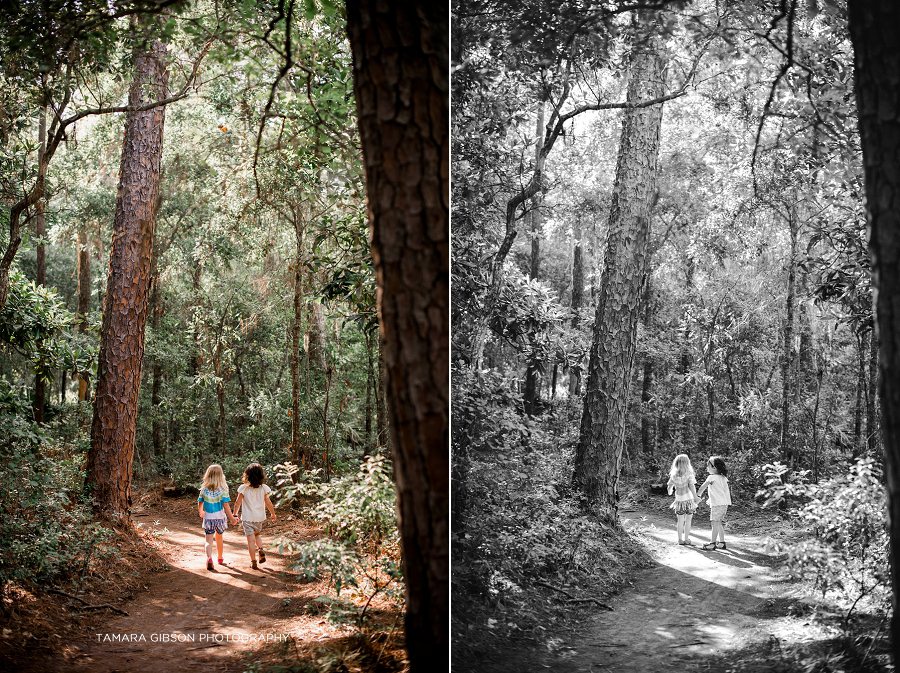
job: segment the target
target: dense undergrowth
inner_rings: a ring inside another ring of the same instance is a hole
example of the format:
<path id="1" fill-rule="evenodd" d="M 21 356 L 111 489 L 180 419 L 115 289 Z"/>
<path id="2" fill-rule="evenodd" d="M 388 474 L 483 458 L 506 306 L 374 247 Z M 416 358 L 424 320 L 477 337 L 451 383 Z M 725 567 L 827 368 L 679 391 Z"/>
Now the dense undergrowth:
<path id="1" fill-rule="evenodd" d="M 464 668 L 479 662 L 483 670 L 489 670 L 491 660 L 509 656 L 515 642 L 546 640 L 554 629 L 588 610 L 602 609 L 603 597 L 616 589 L 634 568 L 649 564 L 649 557 L 623 530 L 608 526 L 582 514 L 570 487 L 572 458 L 578 428 L 565 405 L 555 406 L 537 420 L 520 414 L 500 376 L 490 375 L 469 382 L 465 391 L 454 388 L 456 411 L 453 430 L 454 508 L 452 543 L 452 648 L 454 664 Z"/>

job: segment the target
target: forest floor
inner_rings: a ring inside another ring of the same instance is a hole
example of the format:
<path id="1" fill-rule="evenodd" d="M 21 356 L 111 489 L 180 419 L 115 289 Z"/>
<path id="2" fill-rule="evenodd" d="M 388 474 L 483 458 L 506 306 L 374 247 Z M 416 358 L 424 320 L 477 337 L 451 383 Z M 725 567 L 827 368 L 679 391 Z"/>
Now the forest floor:
<path id="1" fill-rule="evenodd" d="M 648 498 L 620 512 L 622 524 L 633 543 L 642 546 L 654 560 L 649 567 L 635 569 L 614 594 L 602 597 L 610 609 L 594 608 L 581 612 L 564 627 L 548 630 L 542 643 L 506 643 L 503 658 L 494 659 L 488 668 L 494 673 L 547 670 L 559 673 L 651 673 L 674 670 L 757 673 L 802 670 L 882 670 L 876 660 L 885 658 L 883 642 L 867 652 L 869 668 L 864 665 L 837 669 L 805 666 L 846 650 L 847 634 L 840 629 L 841 608 L 810 599 L 811 587 L 791 579 L 767 546 L 767 539 L 788 540 L 800 534 L 770 510 L 751 508 L 730 512 L 726 532 L 727 550 L 705 551 L 701 544 L 709 542 L 708 507 L 696 515 L 691 537 L 694 546 L 677 545 L 674 514 L 664 513 L 668 498 Z M 875 633 L 878 619 L 862 614 L 855 623 L 855 635 Z M 455 673 L 474 670 L 468 662 L 457 662 Z"/>
<path id="2" fill-rule="evenodd" d="M 31 628 L 14 670 L 69 673 L 160 672 L 201 670 L 228 673 L 256 672 L 279 666 L 281 671 L 343 670 L 348 671 L 390 671 L 403 669 L 402 612 L 376 596 L 366 613 L 373 620 L 364 635 L 350 624 L 333 624 L 326 618 L 328 587 L 324 579 L 309 582 L 288 568 L 288 558 L 274 550 L 267 551 L 267 562 L 252 570 L 245 536 L 231 525 L 224 536 L 224 566 L 216 563 L 214 572 L 207 571 L 203 535 L 194 500 L 145 497 L 132 513 L 140 531 L 164 566 L 148 566 L 153 550 L 131 544 L 126 554 L 145 558 L 131 574 L 136 583 L 131 600 L 118 601 L 114 588 L 106 592 L 109 596 L 85 593 L 84 597 L 91 603 L 110 603 L 128 614 L 119 614 L 107 609 L 76 616 L 76 625 L 68 617 L 84 608 L 69 598 L 53 596 L 59 614 L 48 614 L 48 606 L 24 611 Z M 324 532 L 280 509 L 278 523 L 269 522 L 262 536 L 268 545 L 278 535 L 288 534 L 299 541 L 324 537 Z M 20 640 L 23 636 L 6 631 L 2 637 Z"/>

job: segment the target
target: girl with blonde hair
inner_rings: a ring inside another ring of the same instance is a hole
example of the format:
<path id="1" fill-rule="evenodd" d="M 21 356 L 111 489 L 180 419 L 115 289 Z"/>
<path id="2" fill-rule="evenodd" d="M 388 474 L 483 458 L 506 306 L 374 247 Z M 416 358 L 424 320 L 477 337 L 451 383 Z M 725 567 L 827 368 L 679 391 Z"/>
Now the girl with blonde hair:
<path id="1" fill-rule="evenodd" d="M 699 500 L 696 491 L 696 477 L 689 458 L 686 454 L 679 454 L 674 460 L 670 469 L 670 477 L 668 481 L 667 488 L 670 495 L 674 492 L 676 498 L 670 507 L 676 512 L 676 529 L 679 545 L 693 546 L 690 537 L 692 518 Z"/>
<path id="2" fill-rule="evenodd" d="M 206 538 L 205 549 L 207 557 L 207 570 L 213 571 L 212 552 L 214 538 L 217 549 L 219 564 L 224 564 L 222 535 L 227 528 L 226 513 L 233 526 L 239 522 L 233 515 L 230 508 L 230 500 L 227 483 L 221 465 L 213 464 L 206 470 L 198 499 L 198 513 L 203 519 L 203 527 Z"/>

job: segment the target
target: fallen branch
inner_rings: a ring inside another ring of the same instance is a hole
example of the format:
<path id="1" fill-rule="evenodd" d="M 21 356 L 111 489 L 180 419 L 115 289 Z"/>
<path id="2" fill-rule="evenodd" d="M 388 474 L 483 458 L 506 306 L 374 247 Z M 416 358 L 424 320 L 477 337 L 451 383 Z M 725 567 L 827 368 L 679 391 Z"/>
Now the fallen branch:
<path id="1" fill-rule="evenodd" d="M 596 603 L 599 606 L 607 610 L 612 611 L 612 607 L 595 598 L 577 598 L 567 591 L 558 587 L 536 579 L 535 583 L 563 594 L 570 599 L 569 602 L 577 603 L 592 602 Z"/>
<path id="2" fill-rule="evenodd" d="M 94 605 L 90 604 L 86 601 L 79 597 L 56 589 L 48 589 L 46 593 L 58 594 L 78 601 L 82 603 L 81 609 L 89 610 L 94 609 L 100 609 L 107 608 L 125 616 L 129 616 L 128 613 L 110 604 Z"/>

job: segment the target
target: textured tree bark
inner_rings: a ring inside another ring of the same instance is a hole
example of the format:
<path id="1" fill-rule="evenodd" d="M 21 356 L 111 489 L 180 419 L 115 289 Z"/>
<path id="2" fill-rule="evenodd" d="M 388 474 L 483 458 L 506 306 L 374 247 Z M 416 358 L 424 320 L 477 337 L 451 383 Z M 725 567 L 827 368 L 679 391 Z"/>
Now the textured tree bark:
<path id="1" fill-rule="evenodd" d="M 641 287 L 645 271 L 650 224 L 650 212 L 658 171 L 658 156 L 662 111 L 662 104 L 642 108 L 629 108 L 625 112 L 609 218 L 609 230 L 597 303 L 580 435 L 576 450 L 573 480 L 575 487 L 583 494 L 585 510 L 615 522 L 618 496 L 617 487 L 624 444 L 625 415 L 635 348 L 636 328 L 640 313 Z M 657 98 L 662 94 L 664 83 L 661 57 L 650 47 L 636 49 L 628 93 L 628 102 Z"/>
<path id="2" fill-rule="evenodd" d="M 86 320 L 90 311 L 91 297 L 91 284 L 90 255 L 88 247 L 88 238 L 85 232 L 79 231 L 78 236 L 78 296 L 77 315 L 79 332 L 84 333 L 87 327 Z M 78 384 L 78 400 L 83 401 L 89 400 L 90 396 L 89 382 L 87 376 L 79 373 Z"/>
<path id="3" fill-rule="evenodd" d="M 406 643 L 412 672 L 448 670 L 449 529 L 448 525 L 449 431 L 449 168 L 448 5 L 400 0 L 351 0 L 347 5 L 348 32 L 353 56 L 354 84 L 365 165 L 373 256 L 376 273 L 380 329 L 383 335 L 395 478 L 407 600 Z"/>
<path id="4" fill-rule="evenodd" d="M 869 244 L 876 292 L 876 319 L 880 368 L 879 386 L 881 402 L 885 475 L 888 495 L 888 523 L 890 534 L 890 564 L 893 589 L 893 614 L 891 628 L 891 639 L 894 661 L 900 661 L 900 97 L 900 52 L 895 48 L 900 41 L 900 4 L 892 0 L 848 0 L 849 28 L 855 54 L 855 87 L 864 166 L 867 218 L 870 234 Z"/>
<path id="5" fill-rule="evenodd" d="M 144 341 L 159 182 L 165 108 L 161 106 L 145 111 L 127 113 L 116 206 L 98 364 L 98 374 L 86 478 L 95 513 L 106 519 L 130 521 L 132 463 L 134 454 L 137 407 L 144 351 Z M 152 42 L 135 48 L 134 77 L 129 93 L 129 105 L 134 106 L 165 97 L 167 85 L 166 46 L 160 42 Z"/>

